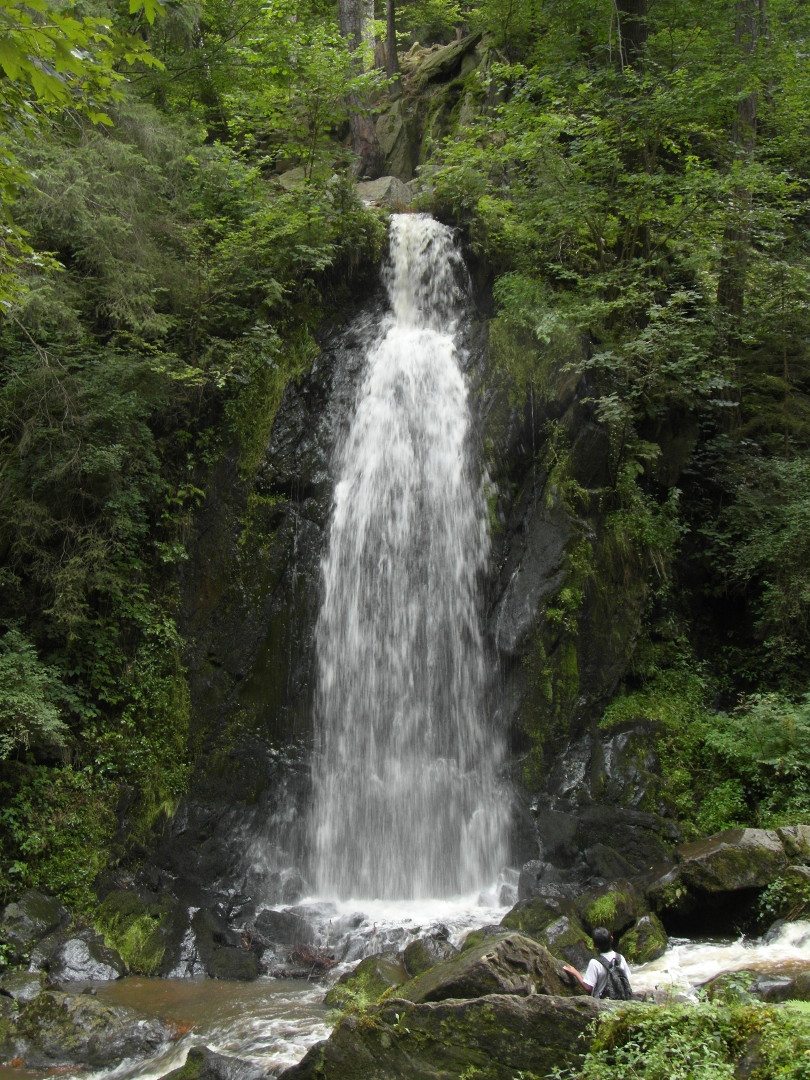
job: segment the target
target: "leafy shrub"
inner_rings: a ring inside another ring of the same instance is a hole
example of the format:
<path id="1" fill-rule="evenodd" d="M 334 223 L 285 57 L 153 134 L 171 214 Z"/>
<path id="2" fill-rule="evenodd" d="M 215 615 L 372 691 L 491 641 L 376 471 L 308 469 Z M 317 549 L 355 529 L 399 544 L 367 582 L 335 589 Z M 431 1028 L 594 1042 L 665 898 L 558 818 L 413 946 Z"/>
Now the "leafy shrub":
<path id="1" fill-rule="evenodd" d="M 596 1027 L 594 1041 L 581 1067 L 553 1073 L 555 1080 L 649 1080 L 729 1080 L 739 1075 L 738 1066 L 745 1057 L 750 1080 L 808 1080 L 810 1076 L 810 1026 L 806 1019 L 783 1008 L 740 1002 L 738 994 L 729 994 L 727 999 L 690 1005 L 655 1006 L 637 1005 L 603 1016 Z"/>

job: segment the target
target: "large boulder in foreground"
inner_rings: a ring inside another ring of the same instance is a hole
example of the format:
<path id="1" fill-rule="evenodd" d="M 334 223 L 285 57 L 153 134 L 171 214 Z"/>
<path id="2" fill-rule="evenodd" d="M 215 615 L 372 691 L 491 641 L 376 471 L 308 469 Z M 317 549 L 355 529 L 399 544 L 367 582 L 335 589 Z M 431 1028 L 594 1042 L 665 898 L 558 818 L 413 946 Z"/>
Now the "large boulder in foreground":
<path id="1" fill-rule="evenodd" d="M 586 997 L 491 995 L 469 1000 L 415 1003 L 394 998 L 365 1015 L 344 1017 L 328 1040 L 311 1048 L 301 1062 L 281 1074 L 283 1080 L 451 1080 L 465 1075 L 480 1080 L 514 1080 L 518 1075 L 544 1077 L 554 1069 L 578 1065 L 587 1048 L 581 1037 L 593 1019 L 611 1005 Z"/>
<path id="2" fill-rule="evenodd" d="M 4 1015 L 0 1024 L 0 1059 L 21 1059 L 27 1067 L 36 1069 L 78 1065 L 109 1069 L 120 1064 L 123 1059 L 150 1056 L 169 1040 L 169 1032 L 159 1020 L 142 1018 L 133 1010 L 123 1006 L 113 1006 L 86 994 L 72 995 L 59 992 L 43 992 L 30 1001 Z"/>
<path id="3" fill-rule="evenodd" d="M 575 992 L 563 974 L 561 964 L 546 948 L 522 934 L 513 933 L 505 936 L 487 940 L 463 952 L 458 956 L 440 963 L 402 985 L 397 992 L 397 997 L 416 1003 L 441 1001 L 451 998 L 469 999 L 493 994 L 530 995 L 539 994 L 570 995 Z"/>

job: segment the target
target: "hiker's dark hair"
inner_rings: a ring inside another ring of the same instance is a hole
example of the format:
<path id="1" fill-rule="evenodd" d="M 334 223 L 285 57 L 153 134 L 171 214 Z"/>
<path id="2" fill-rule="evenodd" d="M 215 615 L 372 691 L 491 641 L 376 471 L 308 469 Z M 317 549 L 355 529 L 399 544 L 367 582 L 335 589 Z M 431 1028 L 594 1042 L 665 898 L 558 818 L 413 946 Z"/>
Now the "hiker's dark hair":
<path id="1" fill-rule="evenodd" d="M 598 927 L 593 930 L 592 935 L 593 944 L 597 951 L 601 953 L 609 951 L 612 947 L 613 943 L 613 939 L 610 931 L 603 927 Z"/>

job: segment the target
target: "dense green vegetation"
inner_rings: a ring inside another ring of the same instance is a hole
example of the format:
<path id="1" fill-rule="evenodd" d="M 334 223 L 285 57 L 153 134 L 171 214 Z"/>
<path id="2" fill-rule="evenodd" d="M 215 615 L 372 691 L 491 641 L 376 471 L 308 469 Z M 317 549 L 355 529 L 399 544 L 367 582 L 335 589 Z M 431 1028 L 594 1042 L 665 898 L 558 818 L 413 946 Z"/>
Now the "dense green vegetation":
<path id="1" fill-rule="evenodd" d="M 794 3 L 559 3 L 483 4 L 477 14 L 499 42 L 504 61 L 488 73 L 486 90 L 500 102 L 446 144 L 431 180 L 436 204 L 466 227 L 472 245 L 496 269 L 493 347 L 516 383 L 542 397 L 561 363 L 589 378 L 594 413 L 610 432 L 610 486 L 574 495 L 573 510 L 602 513 L 614 561 L 649 575 L 648 639 L 639 646 L 622 694 L 609 708 L 604 725 L 652 720 L 664 771 L 662 794 L 692 831 L 806 819 L 807 566 L 808 350 L 807 139 L 807 10 Z"/>
<path id="2" fill-rule="evenodd" d="M 389 83 L 340 31 L 338 6 L 326 0 L 254 0 L 80 5 L 2 0 L 0 294 L 0 453 L 0 895 L 35 884 L 87 909 L 94 901 L 86 863 L 141 840 L 177 803 L 193 765 L 183 641 L 177 627 L 178 573 L 212 465 L 233 454 L 249 489 L 284 386 L 317 356 L 314 332 L 347 296 L 360 264 L 374 265 L 384 242 L 384 225 L 353 194 L 349 116 L 387 105 Z M 796 0 L 620 3 L 609 0 L 419 0 L 399 10 L 400 51 L 481 30 L 499 59 L 464 82 L 477 104 L 423 171 L 424 204 L 463 226 L 471 249 L 494 272 L 493 358 L 519 395 L 549 393 L 560 365 L 587 378 L 590 409 L 610 435 L 609 483 L 586 491 L 566 471 L 564 432 L 550 433 L 556 485 L 574 509 L 601 521 L 610 559 L 648 581 L 647 635 L 603 724 L 652 722 L 664 771 L 660 794 L 693 833 L 736 824 L 807 820 L 810 476 L 808 170 L 808 10 Z M 602 563 L 579 544 L 574 578 L 548 615 L 565 630 L 575 680 L 577 612 Z M 301 184 L 282 188 L 276 176 L 298 167 Z M 126 837 L 116 827 L 122 801 L 129 807 Z"/>
<path id="3" fill-rule="evenodd" d="M 7 140 L 15 156 L 5 159 L 4 193 L 17 196 L 5 224 L 0 422 L 2 429 L 0 559 L 0 894 L 33 884 L 87 910 L 94 904 L 92 882 L 117 843 L 143 840 L 157 817 L 171 812 L 187 783 L 193 754 L 189 741 L 189 699 L 176 621 L 177 567 L 185 558 L 191 516 L 203 497 L 208 467 L 224 455 L 238 453 L 248 483 L 284 387 L 316 355 L 312 332 L 350 289 L 358 263 L 376 263 L 385 233 L 380 221 L 357 202 L 345 172 L 346 151 L 325 135 L 345 114 L 344 96 L 357 82 L 337 30 L 318 8 L 278 3 L 194 7 L 110 9 L 79 22 L 46 4 L 2 7 L 17 53 L 1 52 Z M 310 182 L 287 193 L 276 183 L 271 164 L 281 154 L 301 163 Z M 128 836 L 116 838 L 116 806 L 127 804 Z M 37 71 L 54 52 L 52 80 L 40 83 Z M 58 59 L 72 47 L 88 49 L 81 63 Z M 247 93 L 259 76 L 266 95 L 260 101 Z M 227 95 L 208 79 L 212 71 L 228 88 Z"/>
<path id="4" fill-rule="evenodd" d="M 721 1080 L 738 1076 L 741 1062 L 751 1080 L 804 1080 L 810 1073 L 810 1030 L 806 1013 L 798 1008 L 768 1006 L 745 999 L 745 993 L 740 988 L 723 1000 L 703 1001 L 697 1005 L 691 1004 L 652 1008 L 639 1006 L 623 1009 L 605 1018 L 598 1026 L 594 1042 L 581 1069 L 556 1074 L 556 1080 L 595 1080 L 599 1078 L 623 1080 L 630 1076 L 643 1080 Z"/>

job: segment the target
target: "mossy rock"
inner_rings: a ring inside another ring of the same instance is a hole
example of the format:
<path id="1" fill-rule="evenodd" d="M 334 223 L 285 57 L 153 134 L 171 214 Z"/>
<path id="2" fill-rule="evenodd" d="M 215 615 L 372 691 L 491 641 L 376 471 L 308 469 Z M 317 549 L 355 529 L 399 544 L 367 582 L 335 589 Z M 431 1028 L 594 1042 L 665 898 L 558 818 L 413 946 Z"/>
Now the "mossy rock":
<path id="1" fill-rule="evenodd" d="M 394 998 L 365 1015 L 344 1017 L 327 1041 L 311 1048 L 301 1062 L 282 1073 L 283 1080 L 490 1080 L 515 1080 L 517 1076 L 544 1077 L 554 1070 L 578 1067 L 588 1046 L 586 1034 L 591 1024 L 609 1005 L 584 996 L 575 997 L 491 995 L 469 1000 L 451 1000 L 418 1004 Z"/>
<path id="2" fill-rule="evenodd" d="M 69 913 L 58 900 L 33 890 L 24 893 L 18 900 L 7 905 L 3 912 L 0 922 L 0 941 L 9 946 L 8 957 L 12 963 L 18 963 L 24 959 L 31 948 L 36 942 L 55 930 L 66 927 L 70 920 Z"/>
<path id="3" fill-rule="evenodd" d="M 440 1001 L 449 998 L 472 998 L 490 994 L 507 994 L 528 995 L 540 993 L 567 996 L 574 992 L 562 973 L 562 965 L 546 948 L 527 936 L 517 933 L 512 933 L 504 937 L 488 940 L 461 953 L 456 957 L 438 964 L 402 985 L 396 996 L 413 1002 Z"/>
<path id="4" fill-rule="evenodd" d="M 548 926 L 539 937 L 540 942 L 547 948 L 552 955 L 583 970 L 593 955 L 592 941 L 575 916 L 562 916 L 557 920 Z"/>
<path id="5" fill-rule="evenodd" d="M 460 947 L 460 952 L 464 952 L 468 949 L 472 948 L 492 939 L 506 936 L 512 932 L 512 929 L 501 925 L 495 925 L 491 924 L 469 932 L 462 941 Z"/>
<path id="6" fill-rule="evenodd" d="M 630 882 L 623 881 L 612 884 L 604 889 L 592 891 L 583 895 L 577 902 L 577 907 L 585 927 L 591 934 L 596 927 L 605 927 L 616 937 L 633 926 L 646 910 L 644 902 Z"/>
<path id="7" fill-rule="evenodd" d="M 167 895 L 157 902 L 145 900 L 132 890 L 118 890 L 108 894 L 98 907 L 94 921 L 95 927 L 103 936 L 107 944 L 118 952 L 131 972 L 143 975 L 166 974 L 172 963 L 172 958 L 166 955 L 172 951 L 172 943 L 179 940 L 185 927 L 185 913 L 180 910 L 177 902 Z"/>
<path id="8" fill-rule="evenodd" d="M 546 928 L 563 916 L 575 915 L 575 906 L 570 900 L 548 897 L 535 897 L 519 901 L 501 920 L 502 927 L 522 933 L 539 940 Z"/>
<path id="9" fill-rule="evenodd" d="M 656 959 L 663 955 L 666 950 L 668 938 L 665 928 L 658 917 L 653 913 L 648 913 L 640 918 L 632 929 L 622 935 L 617 948 L 631 964 L 644 964 Z"/>
<path id="10" fill-rule="evenodd" d="M 165 1074 L 160 1080 L 224 1080 L 259 1080 L 267 1075 L 264 1069 L 250 1062 L 228 1056 L 218 1054 L 205 1047 L 195 1046 L 190 1049 L 184 1065 Z"/>
<path id="11" fill-rule="evenodd" d="M 681 845 L 676 853 L 680 863 L 680 877 L 690 890 L 695 889 L 708 893 L 732 892 L 765 887 L 784 870 L 788 862 L 781 840 L 775 831 L 758 829 L 730 829 L 701 840 Z"/>
<path id="12" fill-rule="evenodd" d="M 110 1005 L 86 994 L 75 995 L 46 991 L 22 1007 L 12 1021 L 7 1021 L 2 1051 L 8 1057 L 7 1045 L 11 1044 L 14 1056 L 22 1057 L 28 1067 L 37 1069 L 65 1065 L 83 1065 L 101 1068 L 117 1067 L 124 1058 L 151 1056 L 167 1041 L 169 1033 L 162 1023 L 154 1019 L 145 1019 L 127 1007 Z"/>
<path id="13" fill-rule="evenodd" d="M 788 859 L 791 863 L 810 864 L 810 825 L 800 824 L 800 825 L 778 828 L 776 831 Z"/>
<path id="14" fill-rule="evenodd" d="M 406 982 L 409 977 L 401 955 L 397 953 L 379 953 L 365 958 L 351 971 L 343 975 L 327 993 L 324 1000 L 325 1004 L 345 1009 L 349 1007 L 364 1008 L 378 1001 L 382 994 L 393 987 L 397 987 Z"/>
<path id="15" fill-rule="evenodd" d="M 206 963 L 206 971 L 210 977 L 219 979 L 249 981 L 254 980 L 258 977 L 260 968 L 258 956 L 252 951 L 240 948 L 224 946 L 215 950 Z"/>
<path id="16" fill-rule="evenodd" d="M 414 977 L 428 970 L 437 963 L 451 958 L 458 954 L 459 950 L 445 937 L 435 934 L 423 937 L 412 942 L 405 948 L 403 955 L 404 964 L 409 976 Z"/>

